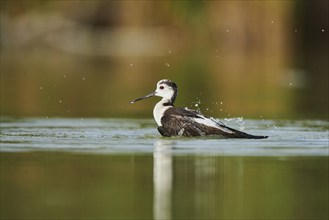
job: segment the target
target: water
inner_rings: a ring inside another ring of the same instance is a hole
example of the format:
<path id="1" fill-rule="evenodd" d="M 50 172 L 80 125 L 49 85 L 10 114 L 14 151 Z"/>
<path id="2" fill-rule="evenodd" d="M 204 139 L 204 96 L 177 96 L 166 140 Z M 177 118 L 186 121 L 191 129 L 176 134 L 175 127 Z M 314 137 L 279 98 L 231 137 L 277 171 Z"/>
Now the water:
<path id="1" fill-rule="evenodd" d="M 228 125 L 238 129 L 242 129 L 248 133 L 262 135 L 269 135 L 268 139 L 261 140 L 229 139 L 222 139 L 218 140 L 216 137 L 182 138 L 162 138 L 156 129 L 156 125 L 153 119 L 146 120 L 136 119 L 101 119 L 39 118 L 30 118 L 26 119 L 3 119 L 1 126 L 1 149 L 3 152 L 22 151 L 58 151 L 106 154 L 111 153 L 121 154 L 128 153 L 132 153 L 136 154 L 141 153 L 148 154 L 153 152 L 155 147 L 163 145 L 168 148 L 171 148 L 171 153 L 175 155 L 184 154 L 199 154 L 225 156 L 319 156 L 328 155 L 328 139 L 329 123 L 325 121 L 316 120 L 294 121 L 246 120 L 241 118 L 231 119 L 224 119 L 223 122 Z"/>
<path id="2" fill-rule="evenodd" d="M 320 120 L 304 120 L 300 121 L 280 120 L 256 120 L 236 119 L 222 120 L 228 125 L 252 134 L 269 135 L 268 139 L 259 140 L 231 139 L 219 139 L 215 137 L 187 138 L 163 138 L 158 134 L 154 120 L 147 119 L 24 118 L 19 119 L 1 118 L 1 195 L 1 219 L 186 219 L 328 219 L 328 142 L 329 122 Z"/>

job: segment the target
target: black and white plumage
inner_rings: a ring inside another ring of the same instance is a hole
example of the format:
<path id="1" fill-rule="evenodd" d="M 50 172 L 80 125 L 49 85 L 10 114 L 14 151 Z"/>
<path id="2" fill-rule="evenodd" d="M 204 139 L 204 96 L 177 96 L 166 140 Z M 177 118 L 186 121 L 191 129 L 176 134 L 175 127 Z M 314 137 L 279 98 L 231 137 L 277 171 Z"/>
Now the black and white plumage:
<path id="1" fill-rule="evenodd" d="M 151 97 L 156 96 L 162 97 L 162 100 L 155 105 L 153 112 L 154 119 L 158 125 L 158 130 L 162 136 L 168 137 L 175 136 L 184 136 L 188 137 L 212 135 L 216 135 L 223 138 L 239 138 L 260 139 L 267 138 L 267 136 L 258 136 L 245 133 L 229 127 L 218 121 L 203 116 L 200 112 L 185 108 L 180 108 L 174 107 L 174 103 L 177 96 L 178 90 L 177 85 L 171 80 L 166 79 L 158 81 L 156 91 L 137 99 L 131 101 L 131 103 Z"/>

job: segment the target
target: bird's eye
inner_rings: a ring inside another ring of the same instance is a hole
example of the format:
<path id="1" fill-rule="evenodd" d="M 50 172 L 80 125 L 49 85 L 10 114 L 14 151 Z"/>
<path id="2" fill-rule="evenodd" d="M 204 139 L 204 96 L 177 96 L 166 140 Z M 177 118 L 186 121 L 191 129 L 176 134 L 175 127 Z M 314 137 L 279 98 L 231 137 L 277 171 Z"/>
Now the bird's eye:
<path id="1" fill-rule="evenodd" d="M 164 89 L 164 86 L 161 86 L 158 88 L 163 89 Z"/>

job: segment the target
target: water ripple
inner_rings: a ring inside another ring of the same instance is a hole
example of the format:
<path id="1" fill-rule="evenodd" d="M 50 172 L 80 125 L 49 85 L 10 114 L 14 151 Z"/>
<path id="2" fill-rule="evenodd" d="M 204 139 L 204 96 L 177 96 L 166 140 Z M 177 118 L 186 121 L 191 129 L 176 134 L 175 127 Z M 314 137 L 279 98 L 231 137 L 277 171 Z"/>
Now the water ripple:
<path id="1" fill-rule="evenodd" d="M 271 136 L 267 139 L 261 140 L 231 139 L 218 139 L 214 137 L 184 138 L 163 138 L 157 131 L 155 123 L 150 119 L 101 119 L 93 118 L 89 119 L 53 118 L 46 119 L 42 118 L 28 118 L 20 119 L 2 118 L 0 134 L 1 140 L 1 151 L 60 151 L 104 154 L 121 153 L 128 153 L 132 154 L 141 153 L 152 153 L 154 150 L 154 146 L 158 146 L 164 143 L 172 148 L 171 154 L 197 154 L 243 156 L 328 156 L 329 130 L 329 125 L 328 121 L 314 120 L 293 121 L 281 120 L 274 121 L 268 120 L 248 120 L 244 119 L 243 123 L 245 131 L 253 134 L 266 135 Z M 228 125 L 234 127 L 234 125 L 230 125 L 228 120 Z"/>

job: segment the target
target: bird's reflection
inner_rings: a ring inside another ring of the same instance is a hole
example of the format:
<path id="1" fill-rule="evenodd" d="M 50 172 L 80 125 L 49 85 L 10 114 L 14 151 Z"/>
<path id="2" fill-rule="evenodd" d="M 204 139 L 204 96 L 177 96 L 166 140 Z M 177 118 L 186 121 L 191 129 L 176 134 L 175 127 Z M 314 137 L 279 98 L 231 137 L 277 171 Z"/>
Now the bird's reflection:
<path id="1" fill-rule="evenodd" d="M 153 172 L 154 194 L 153 207 L 153 211 L 154 219 L 171 219 L 171 205 L 172 183 L 173 174 L 172 167 L 172 154 L 171 150 L 174 142 L 171 140 L 157 140 L 154 144 L 154 152 L 153 156 L 154 162 Z"/>

